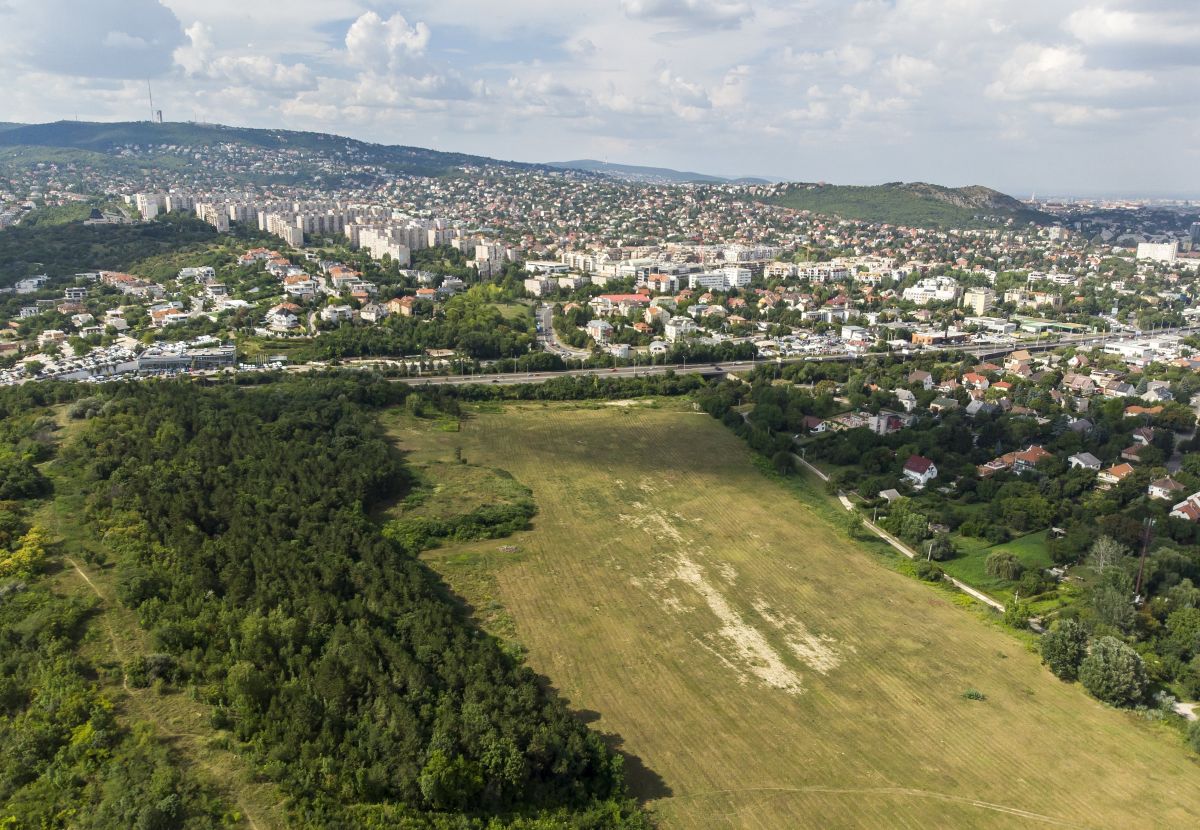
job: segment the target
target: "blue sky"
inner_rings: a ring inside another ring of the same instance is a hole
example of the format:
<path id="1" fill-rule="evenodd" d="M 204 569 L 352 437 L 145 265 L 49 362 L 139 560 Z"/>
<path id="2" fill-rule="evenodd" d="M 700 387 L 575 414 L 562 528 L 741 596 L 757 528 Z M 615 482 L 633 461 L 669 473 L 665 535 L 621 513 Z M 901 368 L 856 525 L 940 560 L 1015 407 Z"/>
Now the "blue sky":
<path id="1" fill-rule="evenodd" d="M 506 2 L 291 0 L 286 4 L 214 0 L 0 0 L 0 68 L 9 80 L 0 91 L 0 120 L 137 119 L 146 115 L 146 77 L 168 119 L 321 130 L 387 143 L 402 143 L 532 161 L 589 157 L 712 172 L 846 183 L 922 180 L 954 185 L 982 183 L 1016 193 L 1200 195 L 1200 2 L 1193 0 L 832 0 L 510 0 Z"/>

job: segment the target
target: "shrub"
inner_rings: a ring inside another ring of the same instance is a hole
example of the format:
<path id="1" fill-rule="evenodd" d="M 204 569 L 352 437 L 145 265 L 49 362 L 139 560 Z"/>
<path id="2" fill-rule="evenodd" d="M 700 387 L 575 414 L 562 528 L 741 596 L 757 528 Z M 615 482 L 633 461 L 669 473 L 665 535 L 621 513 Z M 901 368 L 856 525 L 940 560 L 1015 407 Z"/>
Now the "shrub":
<path id="1" fill-rule="evenodd" d="M 1015 629 L 1022 630 L 1028 628 L 1030 618 L 1031 614 L 1029 604 L 1020 600 L 1015 594 L 1012 601 L 1006 604 L 1003 616 L 1003 620 L 1005 624 Z"/>
<path id="2" fill-rule="evenodd" d="M 935 561 L 946 561 L 955 557 L 958 553 L 957 549 L 947 533 L 937 533 L 930 544 L 929 553 L 930 558 Z"/>
<path id="3" fill-rule="evenodd" d="M 942 580 L 944 576 L 944 572 L 942 568 L 933 562 L 924 560 L 919 560 L 916 565 L 916 575 L 923 580 L 933 582 L 938 582 Z"/>
<path id="4" fill-rule="evenodd" d="M 1116 706 L 1130 706 L 1144 698 L 1147 680 L 1142 658 L 1130 647 L 1114 637 L 1103 637 L 1093 643 L 1088 655 L 1080 663 L 1079 678 L 1085 688 L 1098 699 Z"/>
<path id="5" fill-rule="evenodd" d="M 976 701 L 985 701 L 987 696 L 978 690 L 972 688 L 963 692 L 962 696 L 964 699 Z"/>
<path id="6" fill-rule="evenodd" d="M 984 538 L 992 544 L 998 544 L 1006 542 L 1011 538 L 1011 534 L 1006 526 L 996 524 L 992 524 L 987 527 L 984 533 Z"/>
<path id="7" fill-rule="evenodd" d="M 1190 747 L 1196 752 L 1200 752 L 1200 721 L 1192 721 L 1189 725 L 1187 731 L 1187 741 Z"/>
<path id="8" fill-rule="evenodd" d="M 1061 620 L 1054 623 L 1050 630 L 1041 638 L 1040 649 L 1043 663 L 1048 666 L 1055 675 L 1064 680 L 1074 680 L 1078 675 L 1079 667 L 1087 652 L 1087 633 L 1081 624 L 1074 620 Z"/>

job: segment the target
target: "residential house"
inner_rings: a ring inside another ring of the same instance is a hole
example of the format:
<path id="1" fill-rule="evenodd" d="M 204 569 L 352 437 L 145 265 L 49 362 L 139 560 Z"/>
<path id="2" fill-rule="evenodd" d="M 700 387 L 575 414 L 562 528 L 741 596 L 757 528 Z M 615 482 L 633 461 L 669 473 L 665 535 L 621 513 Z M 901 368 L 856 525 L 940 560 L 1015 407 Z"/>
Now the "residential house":
<path id="1" fill-rule="evenodd" d="M 1200 521 L 1200 492 L 1193 494 L 1183 501 L 1174 505 L 1170 514 L 1171 517 L 1182 519 L 1194 522 Z"/>
<path id="2" fill-rule="evenodd" d="M 938 473 L 936 466 L 932 460 L 919 455 L 912 455 L 905 463 L 903 467 L 903 476 L 912 482 L 915 486 L 922 487 L 937 477 Z"/>
<path id="3" fill-rule="evenodd" d="M 1168 501 L 1176 497 L 1177 494 L 1185 489 L 1183 484 L 1179 483 L 1169 476 L 1167 477 L 1155 480 L 1150 483 L 1147 491 L 1150 498 Z"/>
<path id="4" fill-rule="evenodd" d="M 1136 444 L 1151 445 L 1155 438 L 1155 433 L 1153 429 L 1149 427 L 1139 427 L 1133 430 L 1132 437 Z"/>
<path id="5" fill-rule="evenodd" d="M 908 375 L 907 381 L 909 385 L 920 385 L 924 390 L 928 391 L 932 389 L 934 384 L 933 377 L 929 372 L 921 370 L 915 370 Z"/>
<path id="6" fill-rule="evenodd" d="M 375 323 L 380 321 L 387 317 L 389 313 L 385 306 L 374 303 L 368 303 L 361 308 L 359 315 L 361 319 L 367 322 Z"/>
<path id="7" fill-rule="evenodd" d="M 586 330 L 588 335 L 598 344 L 607 343 L 615 328 L 605 320 L 593 319 L 586 324 Z"/>
<path id="8" fill-rule="evenodd" d="M 1101 471 L 1097 477 L 1102 489 L 1108 489 L 1116 485 L 1135 472 L 1135 468 L 1128 463 L 1120 463 Z"/>
<path id="9" fill-rule="evenodd" d="M 1102 462 L 1092 454 L 1088 452 L 1082 452 L 1073 455 L 1068 458 L 1068 463 L 1072 469 L 1084 469 L 1096 471 L 1100 470 L 1102 466 Z"/>
<path id="10" fill-rule="evenodd" d="M 416 303 L 416 298 L 411 296 L 390 299 L 385 305 L 386 310 L 390 313 L 405 316 L 412 316 L 414 307 Z"/>

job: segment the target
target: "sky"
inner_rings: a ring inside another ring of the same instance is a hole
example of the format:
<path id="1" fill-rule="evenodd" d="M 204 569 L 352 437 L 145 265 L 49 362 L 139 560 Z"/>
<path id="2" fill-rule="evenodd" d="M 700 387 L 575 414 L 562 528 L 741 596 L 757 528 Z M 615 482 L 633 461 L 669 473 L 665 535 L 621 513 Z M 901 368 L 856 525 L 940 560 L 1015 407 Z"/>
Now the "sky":
<path id="1" fill-rule="evenodd" d="M 855 184 L 920 180 L 949 185 L 984 184 L 1018 195 L 1136 195 L 1200 197 L 1200 0 L 501 0 L 287 0 L 0 0 L 0 121 L 135 120 L 148 118 L 147 79 L 165 118 L 330 132 L 388 144 L 406 144 L 526 161 L 590 158 L 730 175 Z"/>

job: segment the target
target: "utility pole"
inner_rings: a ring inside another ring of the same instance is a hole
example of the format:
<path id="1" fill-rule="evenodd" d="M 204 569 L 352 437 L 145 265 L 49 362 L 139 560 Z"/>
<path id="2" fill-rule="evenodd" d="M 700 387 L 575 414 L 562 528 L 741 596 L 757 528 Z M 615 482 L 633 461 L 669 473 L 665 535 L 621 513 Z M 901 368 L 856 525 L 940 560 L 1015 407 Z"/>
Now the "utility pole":
<path id="1" fill-rule="evenodd" d="M 1152 529 L 1155 524 L 1155 520 L 1150 518 L 1143 519 L 1143 529 L 1140 559 L 1137 579 L 1135 589 L 1135 597 L 1141 597 L 1144 574 L 1144 568 L 1148 552 L 1148 548 L 1152 537 Z"/>

